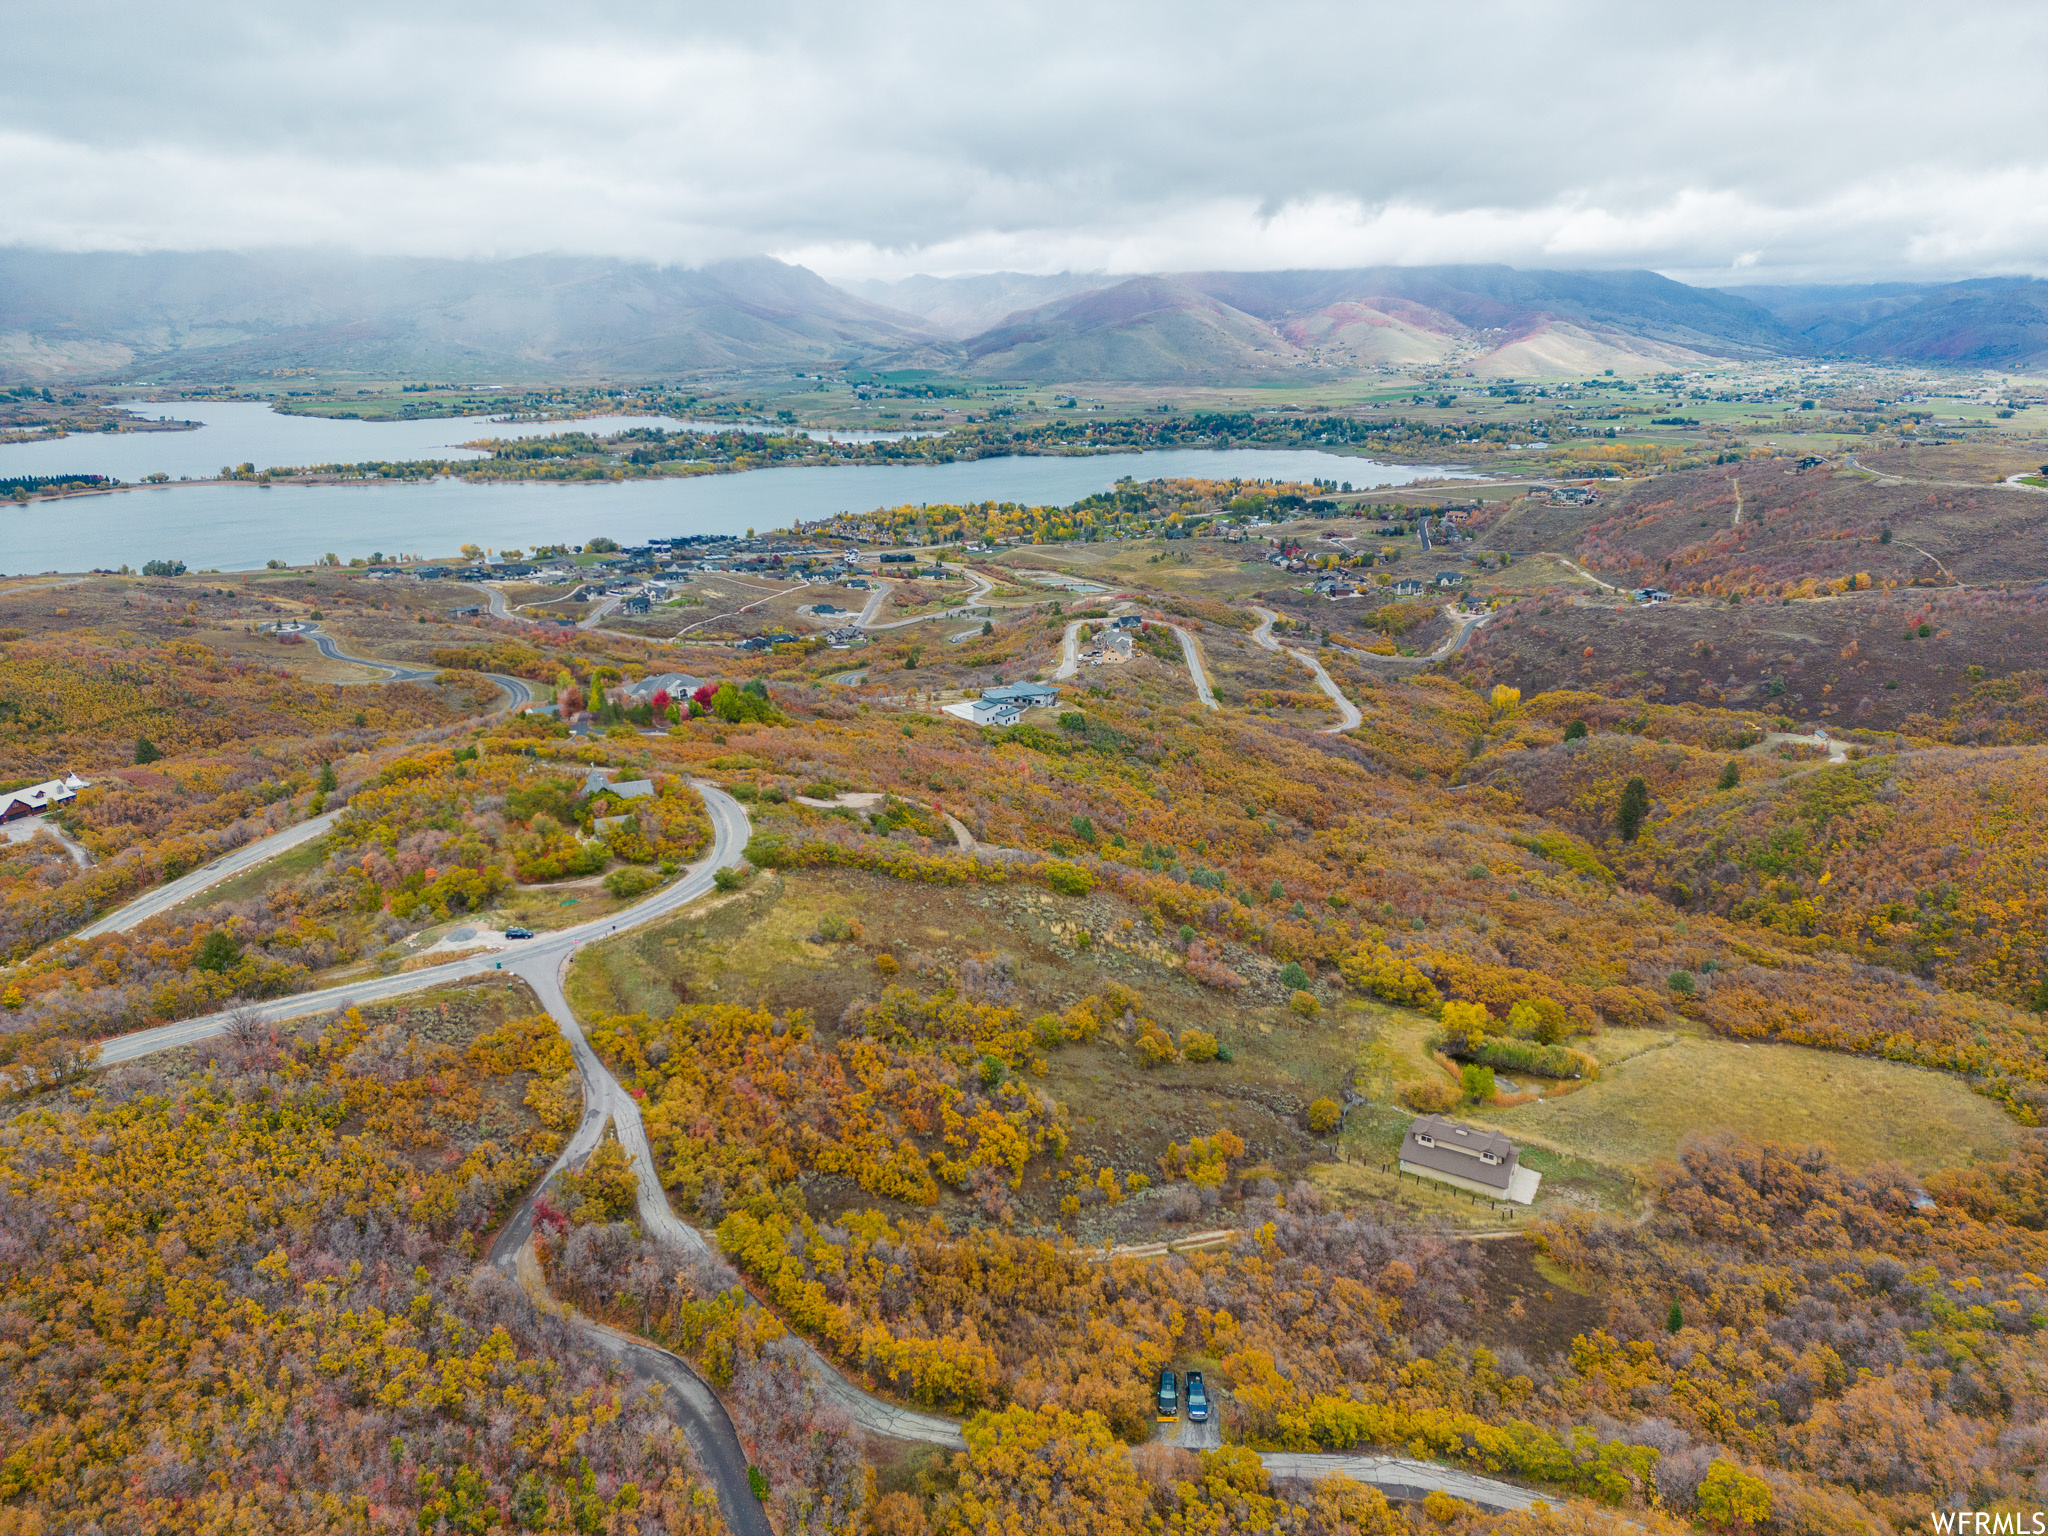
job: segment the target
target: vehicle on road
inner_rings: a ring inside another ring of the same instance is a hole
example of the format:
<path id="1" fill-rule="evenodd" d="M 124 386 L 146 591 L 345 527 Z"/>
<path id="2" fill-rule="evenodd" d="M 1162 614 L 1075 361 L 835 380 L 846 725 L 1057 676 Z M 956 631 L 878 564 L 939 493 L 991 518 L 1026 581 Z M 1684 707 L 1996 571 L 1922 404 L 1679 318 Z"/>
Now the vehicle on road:
<path id="1" fill-rule="evenodd" d="M 509 940 L 518 940 L 529 939 L 534 936 L 532 930 L 521 926 L 513 926 L 504 930 L 504 937 Z"/>
<path id="2" fill-rule="evenodd" d="M 1179 1403 L 1178 1380 L 1174 1371 L 1168 1369 L 1161 1372 L 1158 1380 L 1157 1401 L 1157 1417 L 1160 1422 L 1171 1422 L 1179 1419 Z"/>
<path id="3" fill-rule="evenodd" d="M 1189 1371 L 1186 1377 L 1185 1388 L 1187 1420 L 1192 1423 L 1203 1423 L 1209 1419 L 1209 1409 L 1202 1374 L 1197 1371 Z"/>

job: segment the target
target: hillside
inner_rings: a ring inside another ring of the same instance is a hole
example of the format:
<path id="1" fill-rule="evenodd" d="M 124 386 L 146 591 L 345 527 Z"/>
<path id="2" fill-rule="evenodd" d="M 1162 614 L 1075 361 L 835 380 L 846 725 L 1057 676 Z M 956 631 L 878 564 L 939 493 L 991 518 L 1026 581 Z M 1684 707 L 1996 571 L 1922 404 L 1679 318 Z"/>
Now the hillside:
<path id="1" fill-rule="evenodd" d="M 803 269 L 760 257 L 689 269 L 594 258 L 533 257 L 497 262 L 357 257 L 314 252 L 240 253 L 61 254 L 17 249 L 0 251 L 0 378 L 235 376 L 283 367 L 389 376 L 419 374 L 548 378 L 616 370 L 646 375 L 717 367 L 826 363 L 885 349 L 911 349 L 930 338 L 915 319 L 844 293 Z"/>
<path id="2" fill-rule="evenodd" d="M 1572 375 L 1600 369 L 1690 365 L 1707 359 L 1780 355 L 1804 350 L 1798 335 L 1757 305 L 1736 296 L 1687 287 L 1647 272 L 1523 272 L 1501 266 L 1228 273 L 1133 277 L 1102 290 L 1046 303 L 965 342 L 968 372 L 995 377 L 1170 380 L 1252 376 L 1312 368 L 1335 370 L 1462 360 L 1480 373 L 1503 376 Z"/>
<path id="3" fill-rule="evenodd" d="M 2048 357 L 2048 282 L 2031 278 L 1986 278 L 1947 284 L 1884 284 L 1811 287 L 1753 287 L 1726 290 L 1762 306 L 1818 350 L 1871 358 L 2003 368 L 2035 367 Z"/>
<path id="4" fill-rule="evenodd" d="M 1624 872 L 1668 891 L 1682 886 L 1701 907 L 1790 935 L 1813 935 L 1871 962 L 2024 1006 L 2048 1000 L 2048 977 L 2040 966 L 2048 919 L 2036 849 L 2048 827 L 2043 749 L 2031 746 L 1979 751 L 1953 749 L 1897 754 L 1745 786 L 1726 794 L 1688 794 L 1656 810 Z"/>
<path id="5" fill-rule="evenodd" d="M 1820 353 L 2012 367 L 2048 356 L 2048 282 L 2004 278 L 1946 285 L 1699 289 L 1644 271 L 1546 271 L 1475 265 L 1126 275 L 1005 273 L 863 281 L 842 289 L 804 269 L 761 256 L 686 269 L 594 257 L 536 256 L 498 261 L 363 257 L 334 252 L 58 253 L 15 247 L 0 251 L 0 381 L 222 379 L 288 368 L 369 375 L 528 379 L 860 364 L 1045 381 L 1220 382 L 1457 363 L 1484 377 L 1574 377 L 1612 368 L 1621 374 Z"/>
<path id="6" fill-rule="evenodd" d="M 4 734 L 23 777 L 62 754 L 92 782 L 57 818 L 98 862 L 82 869 L 55 836 L 1 844 L 0 1087 L 1 1317 L 43 1372 L 0 1413 L 0 1529 L 136 1528 L 146 1500 L 161 1530 L 552 1530 L 1325 1532 L 1419 1536 L 1680 1536 L 1679 1520 L 1766 1536 L 1905 1529 L 1945 1489 L 1989 1504 L 2028 1496 L 2006 1448 L 2033 1423 L 2021 1383 L 2046 1325 L 2048 1051 L 2029 991 L 2041 937 L 2041 679 L 1986 679 L 1991 739 L 1827 767 L 1629 668 L 1598 691 L 1524 698 L 1325 638 L 1315 654 L 1355 711 L 1347 730 L 1297 652 L 1263 646 L 1249 603 L 1279 576 L 1215 538 L 1179 538 L 1127 487 L 1066 509 L 924 504 L 842 516 L 927 526 L 990 587 L 984 624 L 877 627 L 853 660 L 816 634 L 763 651 L 462 614 L 469 592 L 342 567 L 12 583 L 0 596 Z M 1057 706 L 987 729 L 940 711 L 940 700 L 1053 669 L 1067 634 L 1110 608 L 1027 585 L 1024 560 L 1112 577 L 1142 619 L 1131 657 L 1073 673 Z M 1541 1186 L 1523 1209 L 1388 1167 L 1424 1105 L 1508 1134 Z M 1307 1456 L 1380 1452 L 1487 1494 L 1539 1494 L 1556 1513 L 1488 1516 L 1441 1495 L 1408 1514 Z M 1976 591 L 1681 608 L 1707 639 L 1934 595 L 1984 633 L 2025 621 Z M 354 654 L 448 669 L 435 689 L 293 685 L 319 658 L 252 625 L 313 616 Z M 582 1320 L 604 1321 L 671 1352 L 659 1400 L 638 1393 Z M 1203 1372 L 1212 1418 L 1161 1431 L 1153 1392 L 1162 1370 Z M 180 907 L 128 900 L 233 848 L 248 862 Z M 1472 650 L 1552 624 L 1549 587 L 1491 620 Z M 480 671 L 526 680 L 554 714 L 501 715 Z M 713 684 L 693 698 L 619 688 L 681 667 Z M 1951 656 L 1886 621 L 1915 681 Z M 1288 594 L 1287 645 L 1317 646 L 1309 596 Z M 1160 509 L 1235 488 L 1179 480 L 1156 490 Z M 1028 527 L 1046 540 L 978 561 L 991 534 Z M 1615 812 L 1636 777 L 1648 802 L 1632 842 Z M 1097 514 L 1124 537 L 1072 542 Z M 1081 1489 L 1044 1517 L 1054 1475 Z"/>

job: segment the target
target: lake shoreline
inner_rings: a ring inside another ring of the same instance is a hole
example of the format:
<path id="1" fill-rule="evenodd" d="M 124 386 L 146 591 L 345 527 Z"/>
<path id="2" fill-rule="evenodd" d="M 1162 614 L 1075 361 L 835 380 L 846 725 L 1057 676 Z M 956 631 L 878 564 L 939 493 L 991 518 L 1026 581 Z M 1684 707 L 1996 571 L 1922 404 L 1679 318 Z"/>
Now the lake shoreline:
<path id="1" fill-rule="evenodd" d="M 396 486 L 452 480 L 474 485 L 537 486 L 601 486 L 693 481 L 714 476 L 751 474 L 783 469 L 818 468 L 864 469 L 878 467 L 820 455 L 818 459 L 745 466 L 710 465 L 680 473 L 577 477 L 516 477 L 442 472 L 413 476 L 362 476 L 322 475 L 183 478 L 158 482 L 133 482 L 31 493 L 16 506 L 136 491 L 208 486 L 242 486 L 265 490 L 277 488 Z M 1088 459 L 1121 456 L 1141 457 L 1151 451 L 1131 444 L 1019 450 L 1001 453 L 968 453 L 928 462 L 932 464 L 969 463 L 998 458 Z M 1491 477 L 1480 465 L 1448 464 L 1437 458 L 1428 461 L 1429 467 L 1453 471 L 1462 477 Z M 1399 462 L 1364 450 L 1320 449 L 1331 457 L 1360 459 L 1377 464 Z M 1289 452 L 1251 444 L 1189 451 L 1256 454 Z M 1410 486 L 1429 484 L 1424 480 L 1408 482 Z"/>

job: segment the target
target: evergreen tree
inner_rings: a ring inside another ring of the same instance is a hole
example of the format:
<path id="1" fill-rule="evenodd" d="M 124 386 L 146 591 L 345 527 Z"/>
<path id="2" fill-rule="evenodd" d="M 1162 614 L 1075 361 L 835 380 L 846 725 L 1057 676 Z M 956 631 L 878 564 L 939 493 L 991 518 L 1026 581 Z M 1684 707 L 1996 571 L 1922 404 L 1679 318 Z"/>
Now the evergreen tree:
<path id="1" fill-rule="evenodd" d="M 163 754 L 147 738 L 137 737 L 134 750 L 134 761 L 138 766 L 159 760 Z"/>
<path id="2" fill-rule="evenodd" d="M 1627 782 L 1622 793 L 1617 815 L 1619 829 L 1624 842 L 1634 842 L 1650 807 L 1650 797 L 1645 780 L 1640 776 L 1632 776 Z"/>
<path id="3" fill-rule="evenodd" d="M 208 933 L 199 950 L 194 962 L 196 969 L 217 973 L 224 973 L 238 963 L 242 957 L 242 949 L 226 929 L 214 929 Z"/>
<path id="4" fill-rule="evenodd" d="M 1717 782 L 1717 789 L 1721 791 L 1730 790 L 1738 786 L 1741 780 L 1741 766 L 1735 759 L 1730 759 L 1725 765 Z"/>

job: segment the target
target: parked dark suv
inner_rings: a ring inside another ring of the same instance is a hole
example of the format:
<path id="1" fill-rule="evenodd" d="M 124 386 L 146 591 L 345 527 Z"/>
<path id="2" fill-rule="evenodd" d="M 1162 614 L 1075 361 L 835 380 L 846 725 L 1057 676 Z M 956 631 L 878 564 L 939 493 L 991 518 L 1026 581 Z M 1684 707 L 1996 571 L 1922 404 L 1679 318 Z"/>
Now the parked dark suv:
<path id="1" fill-rule="evenodd" d="M 1186 1402 L 1186 1418 L 1193 1423 L 1206 1422 L 1210 1415 L 1202 1373 L 1195 1371 L 1189 1371 L 1186 1376 L 1185 1386 Z"/>
<path id="2" fill-rule="evenodd" d="M 1177 1377 L 1174 1371 L 1167 1369 L 1160 1372 L 1157 1394 L 1157 1416 L 1160 1422 L 1176 1421 L 1179 1416 L 1179 1398 Z"/>

